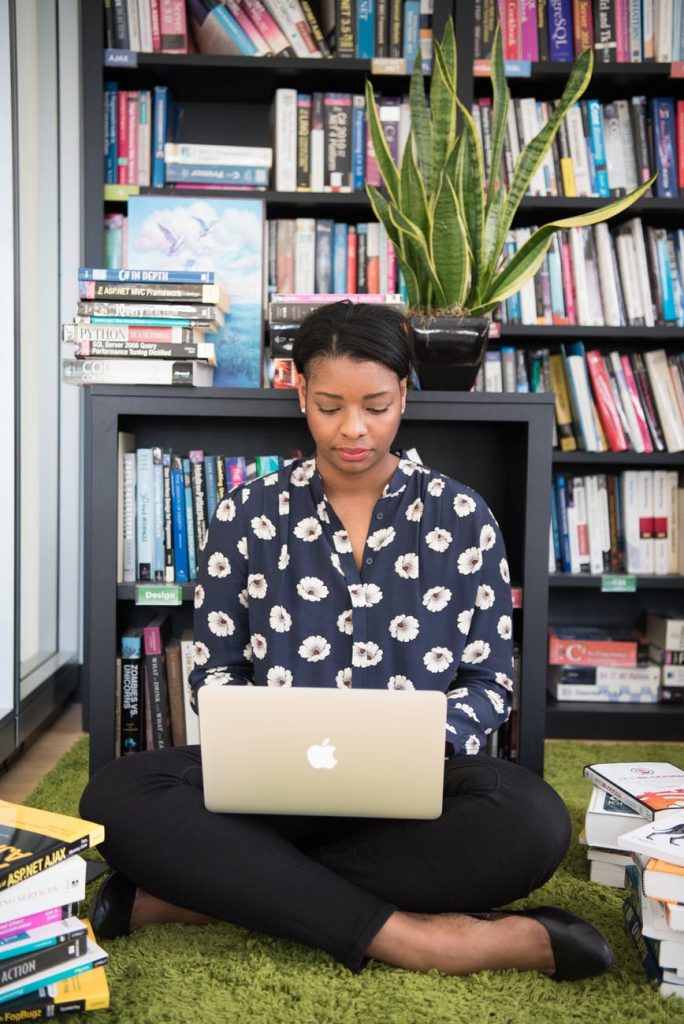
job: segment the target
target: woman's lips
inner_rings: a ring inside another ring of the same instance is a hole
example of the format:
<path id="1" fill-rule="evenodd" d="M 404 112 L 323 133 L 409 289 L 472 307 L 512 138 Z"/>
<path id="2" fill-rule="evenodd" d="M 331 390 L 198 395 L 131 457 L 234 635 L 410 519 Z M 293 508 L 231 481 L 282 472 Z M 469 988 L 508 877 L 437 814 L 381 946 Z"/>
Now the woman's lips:
<path id="1" fill-rule="evenodd" d="M 339 455 L 344 459 L 348 461 L 359 461 L 366 457 L 369 453 L 369 449 L 357 448 L 338 448 L 337 450 Z"/>

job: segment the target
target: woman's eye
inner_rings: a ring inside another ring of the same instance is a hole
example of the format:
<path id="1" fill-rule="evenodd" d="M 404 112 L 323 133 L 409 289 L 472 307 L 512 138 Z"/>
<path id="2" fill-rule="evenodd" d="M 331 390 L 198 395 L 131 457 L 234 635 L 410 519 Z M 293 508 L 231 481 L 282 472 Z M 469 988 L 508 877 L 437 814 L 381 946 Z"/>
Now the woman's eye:
<path id="1" fill-rule="evenodd" d="M 336 408 L 327 408 L 319 407 L 320 412 L 326 415 L 332 415 L 340 410 Z"/>
<path id="2" fill-rule="evenodd" d="M 368 411 L 373 414 L 378 415 L 388 412 L 389 406 L 381 408 L 370 408 Z"/>

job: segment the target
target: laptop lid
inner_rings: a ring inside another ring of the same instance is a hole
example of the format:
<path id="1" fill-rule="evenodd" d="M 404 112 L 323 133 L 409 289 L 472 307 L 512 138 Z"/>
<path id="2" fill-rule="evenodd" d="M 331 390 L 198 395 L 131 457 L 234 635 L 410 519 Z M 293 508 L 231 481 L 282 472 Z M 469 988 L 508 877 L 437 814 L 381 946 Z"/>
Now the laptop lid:
<path id="1" fill-rule="evenodd" d="M 436 691 L 396 691 L 293 687 L 205 686 L 198 691 L 199 722 L 205 805 L 211 811 L 286 815 L 290 814 L 401 818 L 437 818 L 442 812 L 446 707 L 446 695 Z"/>

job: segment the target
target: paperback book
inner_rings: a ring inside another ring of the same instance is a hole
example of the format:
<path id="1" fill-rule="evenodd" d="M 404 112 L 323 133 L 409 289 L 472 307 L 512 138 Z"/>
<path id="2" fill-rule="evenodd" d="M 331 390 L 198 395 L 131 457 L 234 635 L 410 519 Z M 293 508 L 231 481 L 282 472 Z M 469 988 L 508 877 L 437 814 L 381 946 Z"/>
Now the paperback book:
<path id="1" fill-rule="evenodd" d="M 102 825 L 82 819 L 4 801 L 0 802 L 0 891 L 25 881 L 30 878 L 80 852 L 103 841 L 104 829 Z"/>
<path id="2" fill-rule="evenodd" d="M 659 818 L 681 808 L 681 819 L 684 823 L 684 770 L 673 764 L 661 762 L 618 762 L 614 763 L 598 763 L 585 766 L 584 774 L 594 784 L 610 793 L 623 803 L 628 805 L 649 821 Z M 651 855 L 668 859 L 662 851 Z"/>

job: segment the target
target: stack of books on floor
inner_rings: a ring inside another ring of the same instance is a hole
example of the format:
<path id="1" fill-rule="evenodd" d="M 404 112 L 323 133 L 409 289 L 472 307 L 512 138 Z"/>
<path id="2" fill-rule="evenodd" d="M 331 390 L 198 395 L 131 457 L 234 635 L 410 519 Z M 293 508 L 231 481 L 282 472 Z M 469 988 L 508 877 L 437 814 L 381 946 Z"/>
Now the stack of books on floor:
<path id="1" fill-rule="evenodd" d="M 86 862 L 78 853 L 104 840 L 104 830 L 101 825 L 73 817 L 0 801 L 0 997 L 0 1022 L 49 1018 L 60 1014 L 107 1008 L 109 1004 L 109 991 L 104 969 L 108 956 L 96 943 L 89 922 L 78 918 L 79 902 L 85 897 Z"/>
<path id="2" fill-rule="evenodd" d="M 63 378 L 67 383 L 152 384 L 188 384 L 207 387 L 212 385 L 216 355 L 214 343 L 206 337 L 221 328 L 229 308 L 228 296 L 213 271 L 104 269 L 79 268 L 79 300 L 76 318 L 62 327 L 62 341 L 75 345 L 75 358 L 63 359 Z"/>
<path id="3" fill-rule="evenodd" d="M 294 293 L 290 294 L 272 294 L 268 305 L 268 335 L 269 349 L 266 357 L 265 378 L 275 388 L 296 388 L 298 383 L 297 373 L 292 356 L 292 345 L 300 324 L 309 314 L 322 305 L 345 300 L 347 301 L 389 305 L 405 314 L 406 309 L 403 297 L 397 293 L 344 293 Z"/>
<path id="4" fill-rule="evenodd" d="M 625 868 L 626 897 L 623 904 L 623 913 L 637 952 L 649 977 L 663 996 L 674 995 L 684 999 L 684 768 L 663 762 L 596 763 L 585 767 L 584 774 L 595 786 L 635 813 L 630 825 L 629 816 L 624 810 L 619 813 L 626 827 L 617 837 L 617 848 L 630 855 L 631 861 Z M 613 835 L 619 826 L 607 826 Z"/>
<path id="5" fill-rule="evenodd" d="M 584 828 L 580 836 L 580 843 L 586 847 L 590 881 L 607 886 L 622 889 L 625 883 L 625 868 L 632 863 L 630 855 L 619 847 L 618 838 L 626 831 L 637 826 L 641 820 L 639 814 L 610 793 L 594 785 L 586 812 Z"/>

